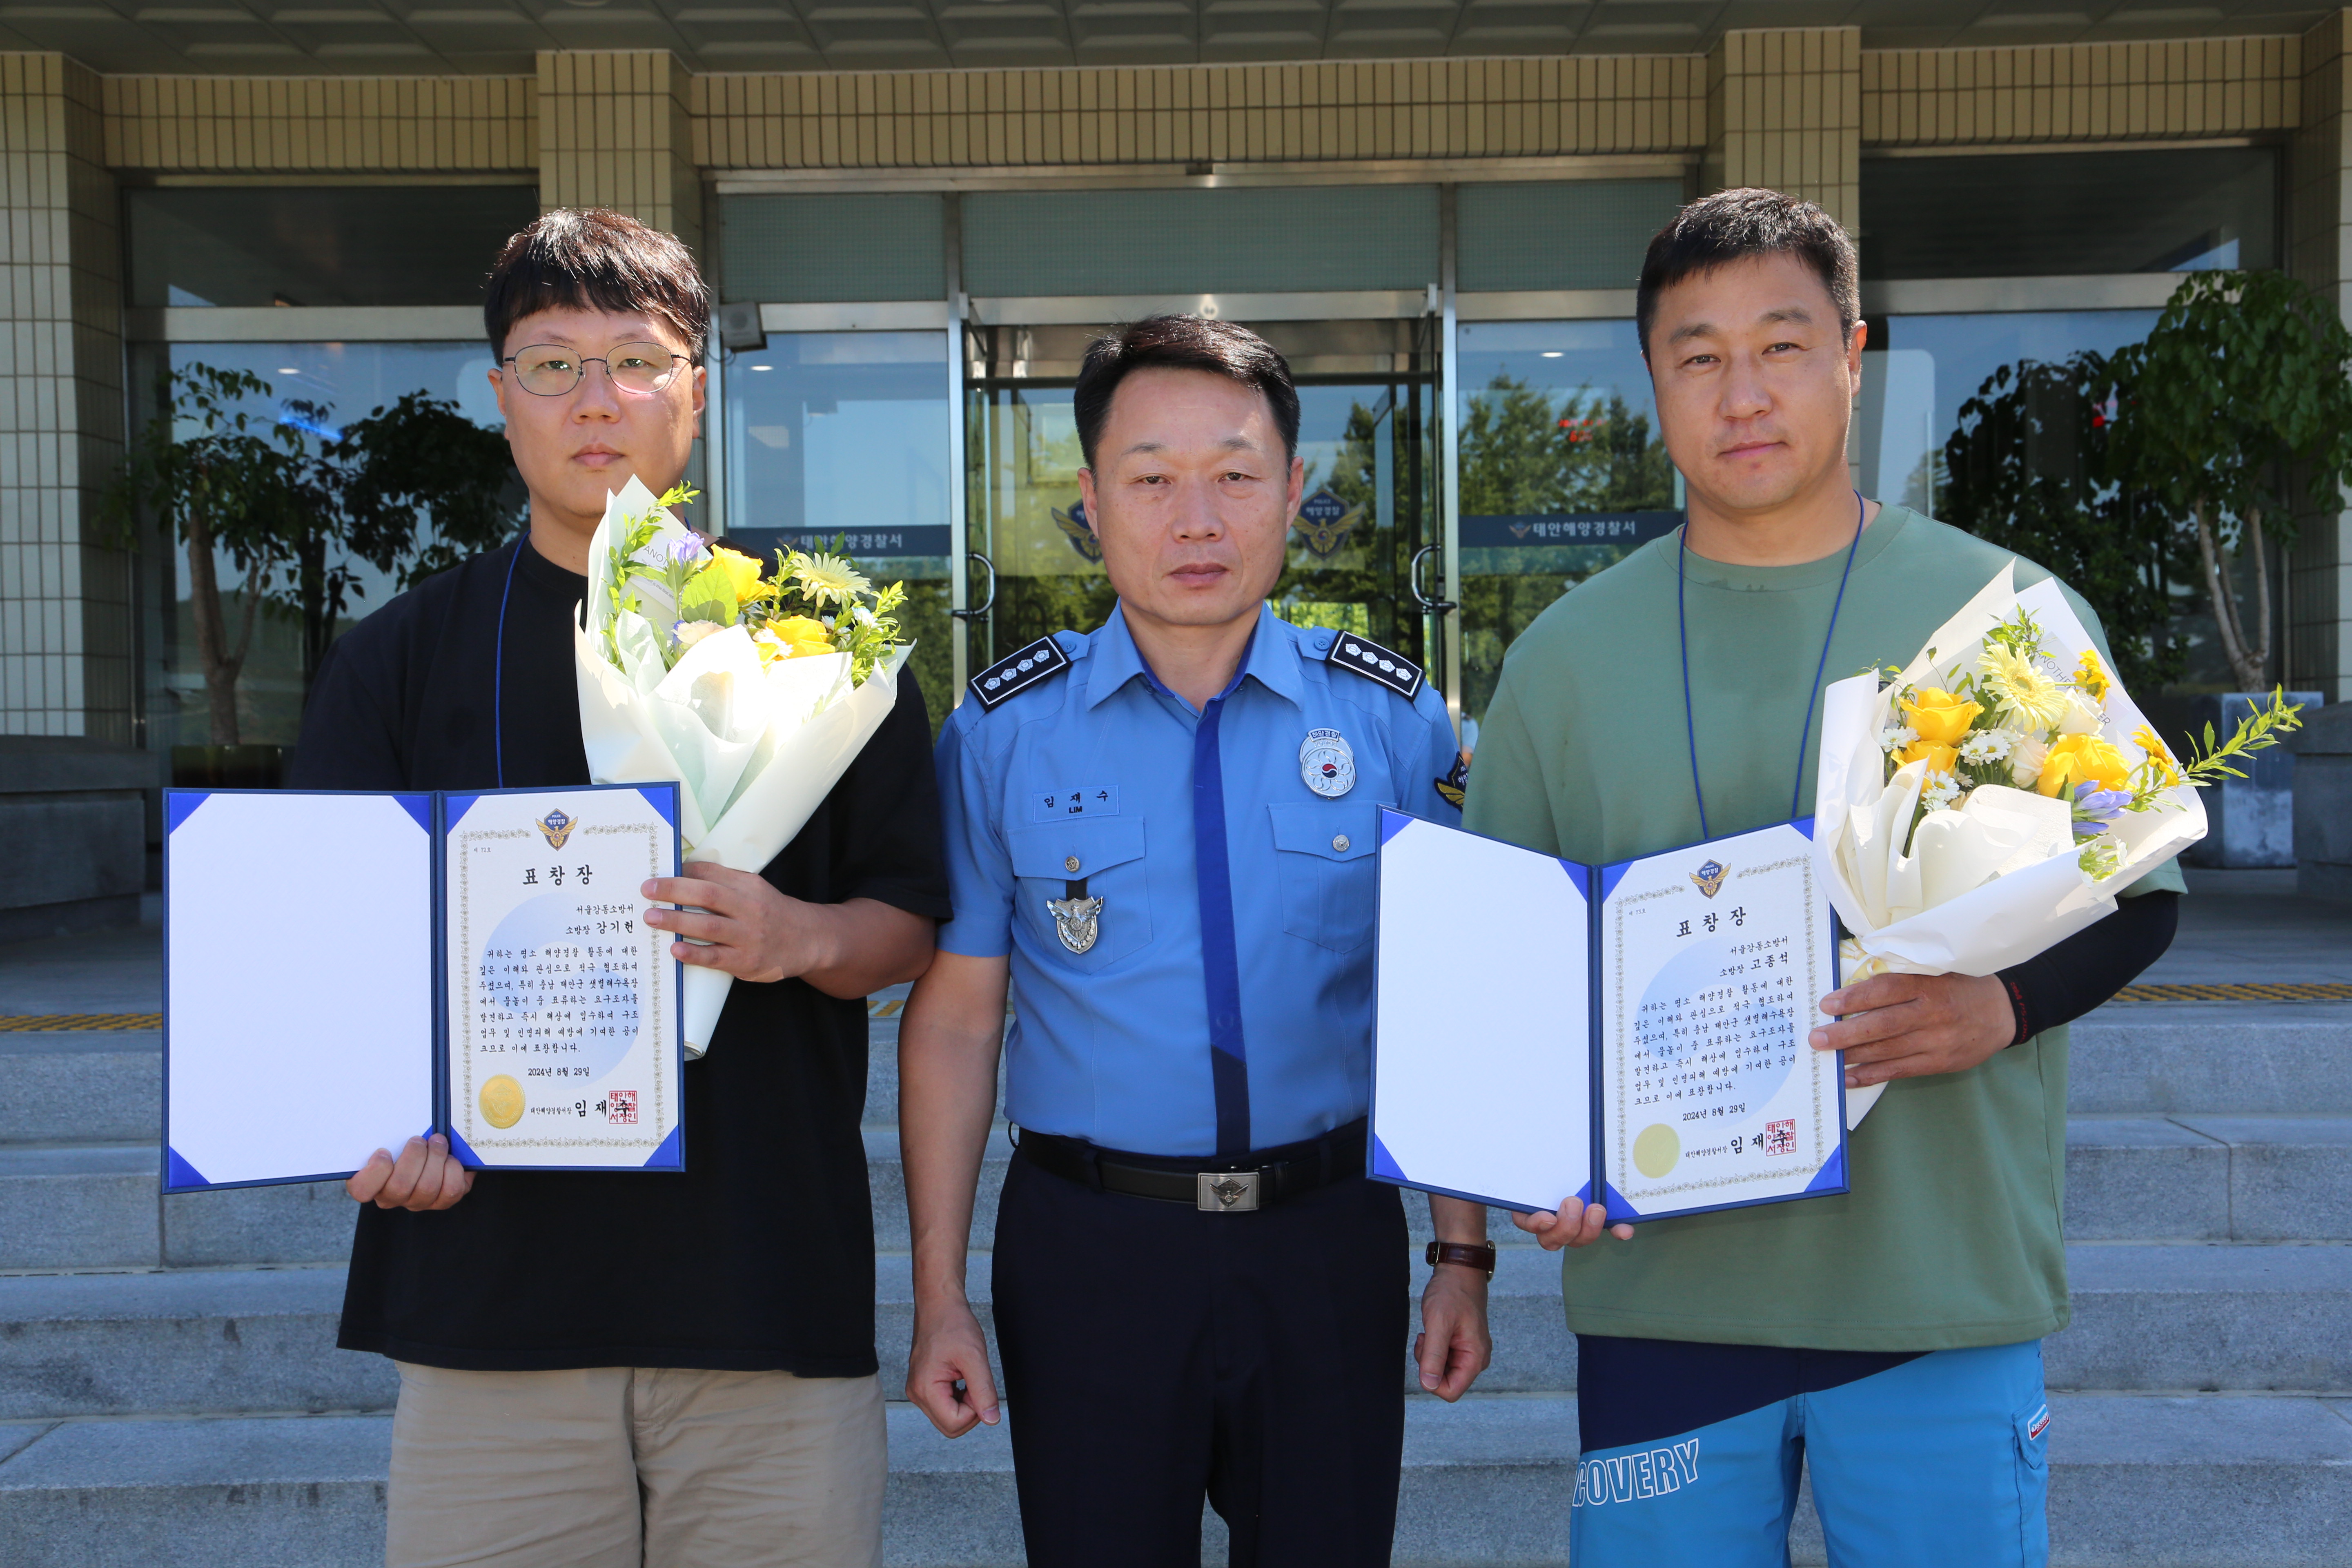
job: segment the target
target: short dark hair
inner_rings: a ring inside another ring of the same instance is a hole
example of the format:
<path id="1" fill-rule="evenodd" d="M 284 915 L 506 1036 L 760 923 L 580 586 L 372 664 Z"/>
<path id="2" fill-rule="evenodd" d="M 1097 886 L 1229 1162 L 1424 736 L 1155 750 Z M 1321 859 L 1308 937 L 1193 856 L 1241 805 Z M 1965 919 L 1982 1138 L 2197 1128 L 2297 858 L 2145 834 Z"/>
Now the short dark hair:
<path id="1" fill-rule="evenodd" d="M 486 281 L 485 327 L 495 355 L 504 357 L 507 337 L 520 321 L 548 309 L 577 309 L 651 315 L 677 332 L 697 364 L 701 363 L 711 310 L 710 293 L 689 250 L 675 237 L 614 210 L 552 209 L 511 237 L 499 252 Z"/>
<path id="2" fill-rule="evenodd" d="M 1234 323 L 1196 314 L 1159 314 L 1111 331 L 1088 344 L 1073 397 L 1075 418 L 1086 462 L 1091 468 L 1117 386 L 1133 371 L 1153 367 L 1200 370 L 1253 387 L 1267 400 L 1284 443 L 1286 458 L 1296 456 L 1301 408 L 1289 367 L 1284 357 L 1257 334 Z"/>
<path id="3" fill-rule="evenodd" d="M 1640 274 L 1636 307 L 1637 331 L 1645 361 L 1660 292 L 1685 279 L 1749 257 L 1790 254 L 1810 267 L 1819 277 L 1839 316 L 1843 339 L 1860 318 L 1857 256 L 1854 246 L 1842 227 L 1820 205 L 1767 188 L 1738 188 L 1717 193 L 1686 205 L 1650 242 Z"/>

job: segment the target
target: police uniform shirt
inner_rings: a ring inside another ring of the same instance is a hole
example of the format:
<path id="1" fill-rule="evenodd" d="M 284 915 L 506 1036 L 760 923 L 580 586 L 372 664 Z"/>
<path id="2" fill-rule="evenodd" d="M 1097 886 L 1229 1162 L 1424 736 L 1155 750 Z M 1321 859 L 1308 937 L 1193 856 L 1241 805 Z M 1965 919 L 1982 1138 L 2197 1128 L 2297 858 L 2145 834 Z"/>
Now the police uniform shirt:
<path id="1" fill-rule="evenodd" d="M 1453 825 L 1460 818 L 1439 787 L 1455 782 L 1456 741 L 1443 702 L 1413 667 L 1359 638 L 1290 625 L 1263 609 L 1234 684 L 1199 712 L 1156 680 L 1119 611 L 1091 637 L 1065 632 L 983 673 L 943 729 L 937 753 L 954 918 L 939 931 L 942 952 L 1012 959 L 1006 1113 L 1016 1125 L 1142 1154 L 1232 1153 L 1307 1139 L 1361 1116 L 1368 1108 L 1379 806 L 1385 805 Z M 1102 899 L 1089 934 L 1078 918 L 1066 942 L 1051 908 Z"/>

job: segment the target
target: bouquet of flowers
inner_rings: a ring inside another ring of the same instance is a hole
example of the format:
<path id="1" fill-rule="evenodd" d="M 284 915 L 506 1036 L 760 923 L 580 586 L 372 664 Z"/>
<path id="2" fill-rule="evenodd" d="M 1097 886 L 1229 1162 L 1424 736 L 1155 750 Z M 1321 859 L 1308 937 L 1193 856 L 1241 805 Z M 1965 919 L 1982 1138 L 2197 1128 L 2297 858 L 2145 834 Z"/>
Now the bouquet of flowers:
<path id="1" fill-rule="evenodd" d="M 779 552 L 773 576 L 763 580 L 759 560 L 695 535 L 669 512 L 694 495 L 681 487 L 657 499 L 634 477 L 609 502 L 590 546 L 590 589 L 574 638 L 583 736 L 592 777 L 598 784 L 674 780 L 680 784 L 683 855 L 757 874 L 799 831 L 894 707 L 898 673 L 913 646 L 895 640 L 903 584 L 876 591 L 850 561 L 837 555 Z M 687 1052 L 698 1058 L 706 1050 L 733 980 L 722 971 L 689 966 L 683 985 Z"/>
<path id="2" fill-rule="evenodd" d="M 2206 816 L 2194 786 L 2241 774 L 2232 763 L 2298 726 L 2297 710 L 2275 693 L 2270 711 L 2249 716 L 2228 741 L 2216 744 L 2210 727 L 2187 761 L 2175 757 L 2111 673 L 2054 581 L 2016 592 L 2007 565 L 1899 671 L 1869 672 L 1832 685 L 1825 693 L 1814 840 L 1814 858 L 1848 937 L 1841 950 L 1848 983 L 1885 972 L 1988 975 L 2027 960 L 2113 911 L 2118 890 L 2205 836 Z M 1885 1088 L 1882 1083 L 1848 1095 L 1849 1125 L 1858 1125 Z"/>

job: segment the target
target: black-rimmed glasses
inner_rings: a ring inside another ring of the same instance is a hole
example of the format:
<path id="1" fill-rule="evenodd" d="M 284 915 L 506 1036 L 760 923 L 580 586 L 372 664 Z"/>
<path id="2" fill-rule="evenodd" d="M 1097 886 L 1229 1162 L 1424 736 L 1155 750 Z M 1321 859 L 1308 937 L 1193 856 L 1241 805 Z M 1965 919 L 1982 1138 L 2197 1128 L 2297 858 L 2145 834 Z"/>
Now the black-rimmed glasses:
<path id="1" fill-rule="evenodd" d="M 662 392 L 691 361 L 656 342 L 639 342 L 621 344 L 604 356 L 583 356 L 555 344 L 530 344 L 506 357 L 506 363 L 514 366 L 517 382 L 526 391 L 541 396 L 561 396 L 579 386 L 589 364 L 603 364 L 614 385 L 641 395 Z"/>

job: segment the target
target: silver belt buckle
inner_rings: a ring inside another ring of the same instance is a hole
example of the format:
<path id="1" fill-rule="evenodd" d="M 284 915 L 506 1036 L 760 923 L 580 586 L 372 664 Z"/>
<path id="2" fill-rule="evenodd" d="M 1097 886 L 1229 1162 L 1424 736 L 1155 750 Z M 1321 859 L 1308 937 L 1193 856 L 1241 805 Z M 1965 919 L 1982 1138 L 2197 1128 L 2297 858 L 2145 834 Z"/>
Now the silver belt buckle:
<path id="1" fill-rule="evenodd" d="M 1221 1213 L 1256 1211 L 1260 1205 L 1260 1173 L 1255 1171 L 1241 1172 L 1202 1172 L 1197 1173 L 1197 1208 L 1203 1212 Z"/>

